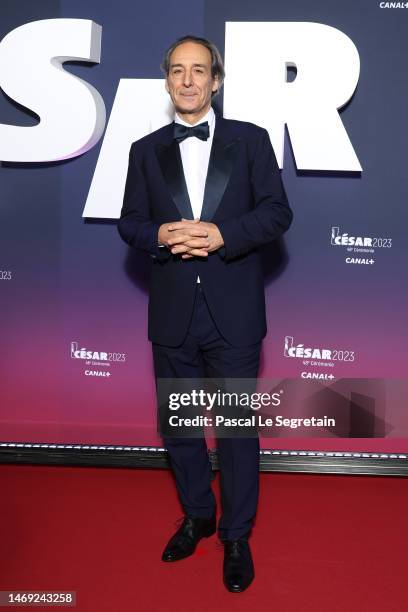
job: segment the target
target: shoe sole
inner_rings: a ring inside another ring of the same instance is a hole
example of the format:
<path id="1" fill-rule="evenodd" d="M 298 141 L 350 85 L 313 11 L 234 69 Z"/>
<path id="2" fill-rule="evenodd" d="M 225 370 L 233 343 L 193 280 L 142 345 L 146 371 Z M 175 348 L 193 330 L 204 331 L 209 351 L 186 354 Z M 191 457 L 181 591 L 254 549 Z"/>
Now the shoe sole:
<path id="1" fill-rule="evenodd" d="M 162 556 L 162 561 L 167 563 L 181 560 L 193 555 L 196 550 L 196 546 L 193 551 L 189 553 L 182 556 L 178 556 L 174 558 L 166 558 Z M 210 537 L 216 533 L 216 528 L 215 530 L 210 532 L 210 533 L 203 534 L 200 540 L 203 538 L 207 538 Z M 197 546 L 199 542 L 198 540 L 197 544 Z"/>
<path id="2" fill-rule="evenodd" d="M 237 587 L 237 588 L 232 587 L 224 583 L 225 586 L 229 592 L 234 593 L 240 593 L 244 591 L 252 584 L 253 580 L 253 578 L 248 584 L 241 588 Z"/>

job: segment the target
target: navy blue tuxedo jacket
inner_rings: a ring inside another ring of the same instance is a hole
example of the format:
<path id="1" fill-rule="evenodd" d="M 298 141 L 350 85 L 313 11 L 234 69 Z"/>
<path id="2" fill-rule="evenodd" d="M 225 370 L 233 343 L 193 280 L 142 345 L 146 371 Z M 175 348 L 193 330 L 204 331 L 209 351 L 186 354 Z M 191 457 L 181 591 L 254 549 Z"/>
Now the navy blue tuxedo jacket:
<path id="1" fill-rule="evenodd" d="M 183 171 L 179 145 L 173 138 L 173 122 L 131 144 L 124 199 L 118 229 L 123 240 L 131 246 L 148 252 L 152 257 L 152 267 L 150 280 L 148 337 L 153 342 L 169 346 L 179 346 L 184 340 L 192 314 L 197 279 L 199 275 L 207 302 L 219 332 L 232 346 L 246 346 L 260 341 L 266 334 L 266 322 L 263 273 L 258 247 L 274 240 L 287 230 L 292 220 L 292 214 L 281 179 L 280 172 L 267 131 L 251 123 L 222 118 L 216 110 L 216 122 L 205 188 L 201 219 L 217 224 L 224 241 L 224 247 L 209 254 L 207 258 L 182 259 L 180 255 L 172 255 L 168 248 L 158 248 L 158 231 L 161 224 L 182 219 L 194 219 Z"/>

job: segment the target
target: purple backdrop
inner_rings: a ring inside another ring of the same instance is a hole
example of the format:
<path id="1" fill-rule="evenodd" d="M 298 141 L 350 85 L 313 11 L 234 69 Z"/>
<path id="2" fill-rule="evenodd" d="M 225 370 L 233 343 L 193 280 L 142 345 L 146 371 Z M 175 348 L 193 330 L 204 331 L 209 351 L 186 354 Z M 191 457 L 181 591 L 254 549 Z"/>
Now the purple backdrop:
<path id="1" fill-rule="evenodd" d="M 66 69 L 86 79 L 101 92 L 109 113 L 119 78 L 161 78 L 159 67 L 163 50 L 173 39 L 188 32 L 210 37 L 223 49 L 225 21 L 315 21 L 339 28 L 355 42 L 361 57 L 361 75 L 357 91 L 341 116 L 364 170 L 362 176 L 297 172 L 287 137 L 283 178 L 294 214 L 294 222 L 283 242 L 264 251 L 269 333 L 263 344 L 261 377 L 281 380 L 290 391 L 306 375 L 332 374 L 334 378 L 312 382 L 316 406 L 327 414 L 335 413 L 342 423 L 337 432 L 301 430 L 262 440 L 263 447 L 339 450 L 408 451 L 408 419 L 404 405 L 406 384 L 407 308 L 405 228 L 407 224 L 405 149 L 408 118 L 405 107 L 408 91 L 406 79 L 398 61 L 408 51 L 403 11 L 380 9 L 380 3 L 359 4 L 346 0 L 339 4 L 333 0 L 283 1 L 178 1 L 176 19 L 174 6 L 162 0 L 145 3 L 71 0 L 58 2 L 23 2 L 0 9 L 1 35 L 30 20 L 60 17 L 90 18 L 103 26 L 101 64 L 94 67 L 72 63 Z M 84 221 L 81 217 L 101 143 L 79 158 L 55 164 L 3 164 L 0 170 L 1 310 L 1 338 L 0 441 L 161 445 L 156 433 L 154 388 L 150 346 L 147 340 L 147 307 L 148 259 L 122 244 L 113 222 Z M 330 244 L 334 227 L 342 233 L 391 240 L 391 246 L 378 246 L 368 255 L 374 262 L 362 265 L 345 262 L 352 254 L 346 247 Z M 330 365 L 304 364 L 304 358 L 284 356 L 285 338 L 292 338 L 294 344 L 335 351 Z M 30 126 L 37 122 L 36 117 L 3 96 L 0 102 L 0 122 Z M 337 404 L 340 379 L 370 379 L 358 401 L 355 395 Z M 74 349 L 108 353 L 110 361 L 95 366 L 73 356 Z M 288 416 L 303 415 L 307 404 L 293 402 L 284 406 Z M 88 370 L 104 372 L 110 376 L 86 376 Z"/>

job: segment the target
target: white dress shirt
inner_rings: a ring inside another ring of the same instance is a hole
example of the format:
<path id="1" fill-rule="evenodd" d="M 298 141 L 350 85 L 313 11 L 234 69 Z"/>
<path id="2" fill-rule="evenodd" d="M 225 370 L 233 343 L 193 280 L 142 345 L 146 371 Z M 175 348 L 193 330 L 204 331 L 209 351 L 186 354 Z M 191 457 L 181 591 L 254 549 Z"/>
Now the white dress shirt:
<path id="1" fill-rule="evenodd" d="M 214 111 L 211 107 L 207 114 L 194 124 L 190 124 L 181 119 L 176 111 L 174 121 L 189 127 L 208 121 L 209 127 L 209 138 L 204 141 L 196 137 L 188 137 L 179 143 L 181 157 L 186 184 L 194 218 L 200 218 L 203 204 L 204 193 L 209 161 L 214 132 L 215 126 L 215 115 Z M 200 282 L 199 276 L 196 282 Z"/>
<path id="2" fill-rule="evenodd" d="M 179 143 L 182 164 L 188 192 L 193 212 L 194 218 L 200 218 L 202 209 L 205 185 L 211 148 L 212 144 L 215 126 L 215 115 L 214 111 L 211 107 L 207 114 L 194 124 L 190 124 L 181 119 L 177 113 L 175 113 L 174 122 L 190 127 L 208 121 L 209 127 L 209 138 L 206 140 L 201 140 L 196 137 L 188 137 Z"/>

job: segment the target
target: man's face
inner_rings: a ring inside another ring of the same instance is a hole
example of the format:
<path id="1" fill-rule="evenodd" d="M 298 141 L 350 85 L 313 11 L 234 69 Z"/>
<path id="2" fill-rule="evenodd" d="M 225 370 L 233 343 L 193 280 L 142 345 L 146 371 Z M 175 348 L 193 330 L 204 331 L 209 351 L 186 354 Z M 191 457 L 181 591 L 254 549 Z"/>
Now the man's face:
<path id="1" fill-rule="evenodd" d="M 211 71 L 211 52 L 201 44 L 189 41 L 178 45 L 170 56 L 170 62 L 169 73 L 166 79 L 166 89 L 169 93 L 176 110 L 179 114 L 197 116 L 198 119 L 206 113 L 210 106 L 211 92 L 218 90 L 218 78 L 212 78 Z"/>

